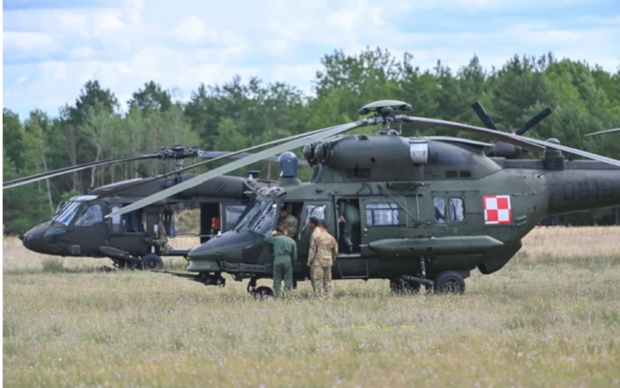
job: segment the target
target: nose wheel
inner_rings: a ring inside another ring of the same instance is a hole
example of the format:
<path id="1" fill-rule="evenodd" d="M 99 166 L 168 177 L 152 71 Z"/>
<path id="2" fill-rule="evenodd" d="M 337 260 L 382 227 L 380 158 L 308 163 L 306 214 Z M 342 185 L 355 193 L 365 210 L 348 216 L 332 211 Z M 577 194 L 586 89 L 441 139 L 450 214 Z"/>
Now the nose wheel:
<path id="1" fill-rule="evenodd" d="M 149 253 L 142 258 L 142 268 L 146 270 L 161 270 L 163 267 L 163 261 L 159 255 L 153 253 Z"/>

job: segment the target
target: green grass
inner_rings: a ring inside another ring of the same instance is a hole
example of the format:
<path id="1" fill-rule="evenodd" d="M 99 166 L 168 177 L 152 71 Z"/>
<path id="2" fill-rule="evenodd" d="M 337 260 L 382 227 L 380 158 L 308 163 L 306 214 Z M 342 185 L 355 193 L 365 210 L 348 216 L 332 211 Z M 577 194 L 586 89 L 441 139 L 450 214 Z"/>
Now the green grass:
<path id="1" fill-rule="evenodd" d="M 620 253 L 612 243 L 612 249 L 586 258 L 576 255 L 572 260 L 530 253 L 528 257 L 518 257 L 505 268 L 489 277 L 476 273 L 468 280 L 466 295 L 390 295 L 387 281 L 335 281 L 336 299 L 327 302 L 309 299 L 310 283 L 301 283 L 289 300 L 256 301 L 245 293 L 245 284 L 229 280 L 225 288 L 208 287 L 169 275 L 135 271 L 95 272 L 4 272 L 3 367 L 5 386 L 122 386 L 127 387 L 164 386 L 202 387 L 206 386 L 271 387 L 289 386 L 396 387 L 428 386 L 460 387 L 620 387 Z"/>

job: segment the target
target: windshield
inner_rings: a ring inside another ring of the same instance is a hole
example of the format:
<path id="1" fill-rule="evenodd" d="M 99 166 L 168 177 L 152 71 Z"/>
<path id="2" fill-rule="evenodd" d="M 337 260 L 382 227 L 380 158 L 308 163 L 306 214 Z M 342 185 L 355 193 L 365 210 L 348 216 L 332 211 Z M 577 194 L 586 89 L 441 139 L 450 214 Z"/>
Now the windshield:
<path id="1" fill-rule="evenodd" d="M 273 230 L 277 213 L 277 207 L 276 203 L 269 201 L 271 202 L 267 202 L 261 207 L 259 215 L 253 220 L 250 226 L 251 231 L 255 232 L 262 235 L 266 235 Z"/>
<path id="2" fill-rule="evenodd" d="M 52 220 L 62 223 L 67 226 L 70 224 L 82 202 L 69 202 L 64 205 L 60 210 L 59 208 L 57 212 L 52 218 Z"/>
<path id="3" fill-rule="evenodd" d="M 239 218 L 233 228 L 237 231 L 241 231 L 248 230 L 250 223 L 254 218 L 258 214 L 265 203 L 260 201 L 254 201 L 253 203 L 249 204 L 245 211 Z"/>

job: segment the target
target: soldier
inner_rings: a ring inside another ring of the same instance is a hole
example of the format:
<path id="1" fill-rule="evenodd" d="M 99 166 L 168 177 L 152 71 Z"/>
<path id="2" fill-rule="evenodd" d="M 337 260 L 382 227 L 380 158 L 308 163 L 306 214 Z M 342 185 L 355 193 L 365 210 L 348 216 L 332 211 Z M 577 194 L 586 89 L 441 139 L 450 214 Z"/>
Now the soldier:
<path id="1" fill-rule="evenodd" d="M 346 248 L 349 253 L 353 251 L 353 246 L 352 235 L 354 228 L 358 227 L 360 220 L 359 209 L 352 203 L 348 200 L 341 200 L 338 204 L 340 219 L 339 217 L 339 221 L 343 226 L 343 231 L 342 235 Z"/>
<path id="2" fill-rule="evenodd" d="M 285 291 L 289 291 L 292 289 L 293 277 L 293 267 L 297 260 L 297 246 L 294 240 L 288 235 L 288 230 L 278 227 L 272 232 L 271 236 L 265 237 L 265 242 L 272 244 L 274 253 L 273 276 L 275 297 L 280 297 L 281 283 L 282 279 L 284 279 L 285 285 Z"/>
<path id="3" fill-rule="evenodd" d="M 298 226 L 298 222 L 297 218 L 289 213 L 284 204 L 279 212 L 278 226 L 280 226 L 287 230 L 288 234 L 291 238 L 295 238 L 297 232 Z"/>
<path id="4" fill-rule="evenodd" d="M 311 235 L 310 242 L 312 246 L 313 242 L 316 238 L 321 232 L 320 223 L 319 219 L 316 217 L 311 217 L 308 224 L 309 228 L 313 231 Z"/>
<path id="5" fill-rule="evenodd" d="M 311 278 L 313 289 L 315 296 L 320 297 L 324 296 L 331 299 L 333 295 L 332 288 L 332 266 L 338 255 L 338 245 L 335 239 L 328 231 L 328 224 L 322 220 L 319 233 L 313 232 L 311 242 L 308 259 L 308 265 L 310 269 Z"/>

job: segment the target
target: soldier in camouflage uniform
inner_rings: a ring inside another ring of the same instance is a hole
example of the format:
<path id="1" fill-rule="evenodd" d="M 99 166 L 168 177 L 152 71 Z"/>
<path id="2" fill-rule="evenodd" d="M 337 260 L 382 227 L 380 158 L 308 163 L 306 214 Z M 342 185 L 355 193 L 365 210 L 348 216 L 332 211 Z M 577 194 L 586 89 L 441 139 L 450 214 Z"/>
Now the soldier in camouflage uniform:
<path id="1" fill-rule="evenodd" d="M 285 291 L 289 291 L 292 289 L 293 277 L 293 268 L 297 260 L 297 247 L 296 243 L 288 234 L 287 230 L 279 227 L 272 232 L 271 236 L 267 236 L 264 241 L 273 245 L 274 257 L 273 272 L 274 290 L 276 298 L 281 296 L 281 282 L 284 278 L 285 286 Z"/>
<path id="2" fill-rule="evenodd" d="M 288 232 L 288 234 L 291 238 L 295 238 L 297 232 L 298 226 L 298 222 L 297 218 L 287 212 L 289 211 L 284 207 L 282 207 L 279 212 L 278 226 L 281 227 Z"/>
<path id="3" fill-rule="evenodd" d="M 352 203 L 348 200 L 341 200 L 338 204 L 338 213 L 340 217 L 339 222 L 343 225 L 342 229 L 343 229 L 342 237 L 348 252 L 353 252 L 353 245 L 352 236 L 353 230 L 359 226 L 360 220 L 359 209 Z"/>
<path id="4" fill-rule="evenodd" d="M 329 234 L 328 229 L 328 224 L 322 220 L 320 227 L 315 229 L 312 235 L 307 265 L 310 267 L 311 280 L 315 296 L 333 298 L 332 283 L 332 266 L 338 255 L 338 245 L 334 237 Z M 315 231 L 318 229 L 321 231 Z"/>

